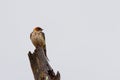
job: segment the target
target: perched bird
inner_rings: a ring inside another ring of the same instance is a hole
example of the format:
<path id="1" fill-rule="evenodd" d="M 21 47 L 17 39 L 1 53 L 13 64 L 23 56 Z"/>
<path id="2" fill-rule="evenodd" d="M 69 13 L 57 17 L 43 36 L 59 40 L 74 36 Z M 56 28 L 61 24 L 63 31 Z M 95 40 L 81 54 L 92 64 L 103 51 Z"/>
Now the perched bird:
<path id="1" fill-rule="evenodd" d="M 43 29 L 39 27 L 36 27 L 32 30 L 34 31 L 30 34 L 30 38 L 33 44 L 36 48 L 39 46 L 42 48 L 43 48 L 46 58 L 47 57 L 46 53 L 46 49 L 45 36 L 43 32 L 42 31 Z"/>

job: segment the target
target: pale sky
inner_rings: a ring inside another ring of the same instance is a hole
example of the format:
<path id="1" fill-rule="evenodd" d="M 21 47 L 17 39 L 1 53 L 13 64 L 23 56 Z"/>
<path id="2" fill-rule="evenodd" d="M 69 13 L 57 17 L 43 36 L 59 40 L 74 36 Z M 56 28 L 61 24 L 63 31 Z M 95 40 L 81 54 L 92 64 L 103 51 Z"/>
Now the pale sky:
<path id="1" fill-rule="evenodd" d="M 0 54 L 1 52 L 0 59 L 0 80 L 34 80 L 34 79 L 27 54 L 28 54 L 28 51 L 34 51 L 34 47 L 30 41 L 29 36 L 35 26 L 39 26 L 43 28 L 46 36 L 47 49 L 47 53 L 50 63 L 55 71 L 59 71 L 61 75 L 61 80 L 120 80 L 120 23 L 120 0 L 1 0 L 0 3 L 0 30 Z"/>

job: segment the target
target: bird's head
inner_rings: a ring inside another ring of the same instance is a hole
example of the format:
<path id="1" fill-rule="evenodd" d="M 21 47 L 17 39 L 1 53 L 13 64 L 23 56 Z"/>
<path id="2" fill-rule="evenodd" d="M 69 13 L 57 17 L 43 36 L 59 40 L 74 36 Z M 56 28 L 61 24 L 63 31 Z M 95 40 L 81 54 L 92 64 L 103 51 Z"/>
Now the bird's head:
<path id="1" fill-rule="evenodd" d="M 43 29 L 39 27 L 36 27 L 32 30 L 35 31 L 42 31 Z"/>

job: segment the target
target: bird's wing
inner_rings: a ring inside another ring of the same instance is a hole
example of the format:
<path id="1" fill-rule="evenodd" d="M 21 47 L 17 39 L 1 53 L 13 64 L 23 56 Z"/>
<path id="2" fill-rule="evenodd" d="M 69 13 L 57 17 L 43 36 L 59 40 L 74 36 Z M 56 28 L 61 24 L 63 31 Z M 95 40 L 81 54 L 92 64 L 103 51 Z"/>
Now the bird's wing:
<path id="1" fill-rule="evenodd" d="M 42 32 L 43 37 L 45 42 L 44 48 L 45 56 L 47 57 L 46 51 L 47 53 L 46 48 L 46 43 L 45 38 L 45 34 Z"/>
<path id="2" fill-rule="evenodd" d="M 45 35 L 42 31 L 42 34 L 45 41 Z"/>

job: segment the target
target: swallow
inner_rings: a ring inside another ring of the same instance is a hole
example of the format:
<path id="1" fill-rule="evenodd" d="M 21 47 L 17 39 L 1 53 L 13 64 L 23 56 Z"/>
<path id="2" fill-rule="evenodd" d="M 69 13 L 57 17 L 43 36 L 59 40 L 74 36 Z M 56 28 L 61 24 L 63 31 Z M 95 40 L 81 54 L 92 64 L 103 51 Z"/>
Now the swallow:
<path id="1" fill-rule="evenodd" d="M 33 44 L 36 48 L 39 46 L 42 48 L 43 48 L 46 58 L 47 57 L 46 53 L 46 49 L 45 36 L 44 32 L 43 31 L 42 33 L 43 29 L 39 27 L 35 27 L 31 33 L 30 36 L 30 38 Z"/>

